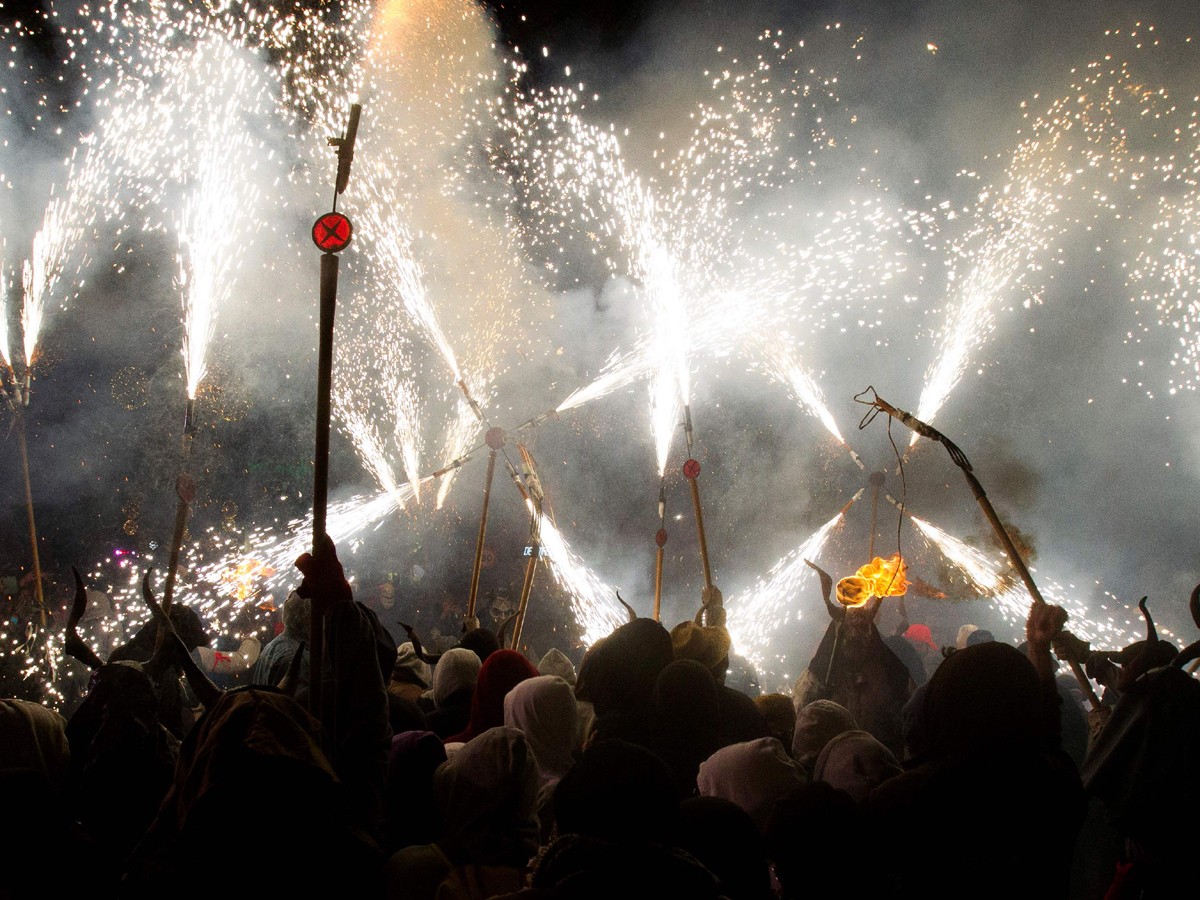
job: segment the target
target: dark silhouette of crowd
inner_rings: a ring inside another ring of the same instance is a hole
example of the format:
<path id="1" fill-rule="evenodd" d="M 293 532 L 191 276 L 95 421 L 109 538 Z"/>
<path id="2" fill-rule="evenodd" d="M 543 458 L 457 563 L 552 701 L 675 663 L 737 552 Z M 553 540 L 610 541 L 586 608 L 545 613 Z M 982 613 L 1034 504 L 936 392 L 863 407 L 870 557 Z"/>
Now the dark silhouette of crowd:
<path id="1" fill-rule="evenodd" d="M 164 611 L 145 583 L 153 618 L 138 636 L 103 660 L 75 631 L 88 599 L 81 580 L 66 631 L 67 650 L 92 669 L 88 695 L 67 721 L 45 706 L 22 700 L 0 700 L 0 897 L 384 897 L 398 900 L 672 898 L 743 900 L 914 897 L 1155 898 L 1197 897 L 1189 851 L 1200 790 L 1200 685 L 1186 667 L 1200 655 L 1200 641 L 1182 650 L 1157 636 L 1147 611 L 1148 638 L 1120 651 L 1101 651 L 1072 635 L 1058 606 L 1032 605 L 1020 649 L 965 628 L 955 646 L 936 651 L 927 629 L 898 635 L 930 650 L 908 652 L 876 629 L 877 604 L 847 610 L 830 601 L 830 578 L 820 573 L 831 626 L 791 694 L 748 695 L 727 683 L 733 651 L 718 595 L 707 594 L 700 615 L 673 628 L 636 617 L 593 645 L 577 667 L 558 649 L 533 662 L 481 627 L 466 632 L 459 645 L 432 657 L 416 640 L 398 646 L 371 609 L 354 601 L 331 542 L 296 563 L 305 578 L 283 608 L 283 633 L 244 659 L 254 684 L 223 691 L 209 677 L 217 668 L 198 620 L 180 602 Z M 1085 710 L 1059 667 L 1073 661 L 1104 689 L 1095 709 Z M 307 653 L 312 610 L 324 610 L 324 648 L 318 669 Z M 1191 614 L 1200 628 L 1200 586 L 1191 598 Z"/>

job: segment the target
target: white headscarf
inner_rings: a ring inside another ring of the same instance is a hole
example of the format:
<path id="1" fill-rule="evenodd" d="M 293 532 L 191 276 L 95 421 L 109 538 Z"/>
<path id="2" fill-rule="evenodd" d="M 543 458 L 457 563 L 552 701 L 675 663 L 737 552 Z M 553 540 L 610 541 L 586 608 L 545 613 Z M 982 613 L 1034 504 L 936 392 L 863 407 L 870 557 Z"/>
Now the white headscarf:
<path id="1" fill-rule="evenodd" d="M 573 687 L 576 683 L 576 671 L 569 658 L 559 650 L 551 647 L 536 666 L 540 675 L 554 675 L 560 677 L 569 685 Z"/>
<path id="2" fill-rule="evenodd" d="M 697 779 L 700 795 L 706 797 L 715 796 L 731 801 L 743 809 L 755 822 L 760 831 L 764 830 L 776 801 L 804 782 L 802 770 L 789 756 L 777 738 L 768 737 L 731 745 L 719 750 L 701 764 Z"/>
<path id="3" fill-rule="evenodd" d="M 458 692 L 474 688 L 481 666 L 479 658 L 475 652 L 466 648 L 455 647 L 443 653 L 438 661 L 433 674 L 433 699 L 436 707 L 442 707 L 449 698 Z"/>
<path id="4" fill-rule="evenodd" d="M 576 701 L 570 685 L 558 676 L 546 675 L 525 680 L 514 687 L 506 696 L 504 702 L 504 721 L 506 726 L 518 729 L 524 733 L 537 765 L 540 786 L 539 798 L 544 800 L 575 762 L 572 753 L 576 743 L 577 723 Z"/>

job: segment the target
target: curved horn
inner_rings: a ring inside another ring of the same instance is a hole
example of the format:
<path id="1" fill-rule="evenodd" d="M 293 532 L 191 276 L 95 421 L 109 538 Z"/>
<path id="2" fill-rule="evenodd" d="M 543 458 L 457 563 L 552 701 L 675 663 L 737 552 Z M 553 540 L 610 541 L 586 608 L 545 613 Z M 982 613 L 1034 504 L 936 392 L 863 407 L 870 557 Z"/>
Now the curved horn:
<path id="1" fill-rule="evenodd" d="M 148 569 L 144 574 L 142 586 L 144 598 L 152 613 L 166 633 L 164 645 L 169 647 L 194 693 L 206 710 L 211 709 L 223 696 L 224 692 L 214 684 L 200 668 L 181 641 L 169 618 L 155 600 L 150 585 L 150 579 L 152 570 Z"/>
<path id="2" fill-rule="evenodd" d="M 508 626 L 516 620 L 520 614 L 519 608 L 501 622 L 497 630 L 497 637 L 500 647 L 503 648 L 506 646 L 506 640 L 505 633 Z"/>
<path id="3" fill-rule="evenodd" d="M 1138 603 L 1138 607 L 1142 614 L 1145 620 L 1147 629 L 1147 640 L 1150 642 L 1157 642 L 1158 638 L 1154 622 L 1147 605 L 1148 597 L 1144 596 Z"/>
<path id="4" fill-rule="evenodd" d="M 294 698 L 296 690 L 299 686 L 302 665 L 306 642 L 301 641 L 294 653 L 286 673 L 277 686 L 280 691 Z"/>
<path id="5" fill-rule="evenodd" d="M 414 650 L 420 659 L 428 665 L 435 666 L 440 659 L 442 654 L 428 654 L 424 649 L 418 635 L 412 626 L 401 622 L 401 627 L 404 628 L 410 641 L 413 643 Z"/>
<path id="6" fill-rule="evenodd" d="M 830 575 L 814 563 L 805 559 L 807 565 L 819 574 L 824 604 L 831 619 L 835 621 L 841 621 L 845 615 L 845 609 L 832 603 L 830 598 L 833 588 L 833 581 Z"/>
<path id="7" fill-rule="evenodd" d="M 619 589 L 616 592 L 616 597 L 621 604 L 627 611 L 629 618 L 629 622 L 635 621 L 638 617 L 636 611 L 620 597 Z"/>
<path id="8" fill-rule="evenodd" d="M 103 662 L 92 648 L 85 643 L 79 636 L 77 632 L 77 626 L 85 611 L 87 599 L 86 592 L 83 581 L 76 568 L 72 565 L 72 571 L 75 581 L 76 589 L 64 636 L 64 651 L 92 669 L 97 669 L 102 666 Z"/>

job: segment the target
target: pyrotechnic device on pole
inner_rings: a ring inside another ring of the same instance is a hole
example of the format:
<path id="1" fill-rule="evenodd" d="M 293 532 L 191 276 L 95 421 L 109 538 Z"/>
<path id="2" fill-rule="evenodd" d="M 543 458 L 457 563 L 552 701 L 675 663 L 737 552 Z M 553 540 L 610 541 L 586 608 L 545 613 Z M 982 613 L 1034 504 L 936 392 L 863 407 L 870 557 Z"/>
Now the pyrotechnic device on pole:
<path id="1" fill-rule="evenodd" d="M 1002 545 L 1006 555 L 1023 582 L 1035 605 L 1042 606 L 1045 602 L 1027 566 L 991 503 L 963 451 L 941 432 L 907 412 L 894 406 L 880 398 L 871 385 L 855 397 L 855 401 L 871 407 L 860 423 L 860 429 L 866 426 L 881 412 L 900 422 L 918 434 L 945 446 L 953 463 L 961 470 L 972 492 Z M 1069 662 L 1071 669 L 1094 710 L 1100 708 L 1100 701 L 1078 662 Z"/>
<path id="2" fill-rule="evenodd" d="M 707 625 L 725 625 L 725 613 L 722 593 L 714 586 L 708 551 L 698 481 L 701 469 L 700 463 L 694 459 L 687 459 L 682 468 L 683 476 L 688 480 L 695 514 L 705 585 L 702 594 L 702 606 L 697 618 Z"/>
<path id="3" fill-rule="evenodd" d="M 313 498 L 313 556 L 322 557 L 326 554 L 325 545 L 328 498 L 328 478 L 334 325 L 336 306 L 339 260 L 337 254 L 348 246 L 354 231 L 349 219 L 336 211 L 337 198 L 347 187 L 361 113 L 361 105 L 353 104 L 350 109 L 348 124 L 343 136 L 330 138 L 330 145 L 337 147 L 338 162 L 332 211 L 318 218 L 313 228 L 313 241 L 322 252 L 320 269 L 318 373 L 316 407 Z M 311 609 L 309 639 L 310 665 L 309 711 L 318 718 L 322 717 L 324 622 L 327 611 L 324 597 L 314 596 Z"/>

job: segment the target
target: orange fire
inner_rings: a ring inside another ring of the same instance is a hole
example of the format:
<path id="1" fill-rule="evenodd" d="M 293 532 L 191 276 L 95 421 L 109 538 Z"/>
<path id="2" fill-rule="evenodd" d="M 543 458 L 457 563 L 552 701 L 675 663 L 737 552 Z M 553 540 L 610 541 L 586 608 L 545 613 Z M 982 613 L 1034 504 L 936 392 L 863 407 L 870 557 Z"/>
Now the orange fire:
<path id="1" fill-rule="evenodd" d="M 906 566 L 898 553 L 886 560 L 877 557 L 859 569 L 855 575 L 844 578 L 838 582 L 836 590 L 838 601 L 847 608 L 858 608 L 863 606 L 874 596 L 884 597 L 905 595 L 909 584 L 906 578 Z"/>
<path id="2" fill-rule="evenodd" d="M 250 559 L 243 559 L 233 568 L 222 574 L 221 580 L 235 596 L 239 602 L 243 602 L 258 593 L 259 587 L 256 580 L 274 575 L 277 571 L 268 564 L 260 560 Z"/>

